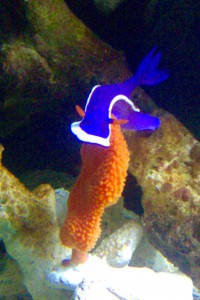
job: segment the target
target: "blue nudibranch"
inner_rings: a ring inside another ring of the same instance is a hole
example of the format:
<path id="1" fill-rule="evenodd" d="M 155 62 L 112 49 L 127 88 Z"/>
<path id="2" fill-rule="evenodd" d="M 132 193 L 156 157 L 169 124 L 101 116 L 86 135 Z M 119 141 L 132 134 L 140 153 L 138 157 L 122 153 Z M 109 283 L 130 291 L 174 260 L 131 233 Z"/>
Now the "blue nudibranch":
<path id="1" fill-rule="evenodd" d="M 110 127 L 113 120 L 113 115 L 117 120 L 121 120 L 122 126 L 124 129 L 138 130 L 136 131 L 148 129 L 154 130 L 160 126 L 160 120 L 156 117 L 140 112 L 140 111 L 129 98 L 133 90 L 139 85 L 154 85 L 159 83 L 168 78 L 168 74 L 167 70 L 159 70 L 157 67 L 161 58 L 161 53 L 157 51 L 155 46 L 142 61 L 135 75 L 130 78 L 123 83 L 107 85 L 98 85 L 94 86 L 90 93 L 86 103 L 85 110 L 83 111 L 78 107 L 80 114 L 83 118 L 81 121 L 72 123 L 71 128 L 72 132 L 82 141 L 86 142 L 99 144 L 103 146 L 110 146 Z"/>

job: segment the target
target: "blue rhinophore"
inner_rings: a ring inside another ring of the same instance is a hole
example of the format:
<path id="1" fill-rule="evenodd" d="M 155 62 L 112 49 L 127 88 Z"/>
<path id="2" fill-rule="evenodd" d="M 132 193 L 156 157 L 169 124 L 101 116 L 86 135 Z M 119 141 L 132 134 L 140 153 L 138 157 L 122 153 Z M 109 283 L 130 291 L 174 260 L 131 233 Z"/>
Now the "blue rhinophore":
<path id="1" fill-rule="evenodd" d="M 161 52 L 156 52 L 156 48 L 153 48 L 147 56 L 142 61 L 135 75 L 124 82 L 119 84 L 105 85 L 99 86 L 101 85 L 94 86 L 89 95 L 85 108 L 85 115 L 81 121 L 72 123 L 71 128 L 72 132 L 82 141 L 86 142 L 95 143 L 105 146 L 109 146 L 111 119 L 114 117 L 120 120 L 129 120 L 126 124 L 120 125 L 124 128 L 132 130 L 144 130 L 148 129 L 155 130 L 160 126 L 160 120 L 156 117 L 142 113 L 140 111 L 129 98 L 133 90 L 139 85 L 153 85 L 161 82 L 168 78 L 168 72 L 165 70 L 160 70 L 157 68 L 161 57 Z"/>

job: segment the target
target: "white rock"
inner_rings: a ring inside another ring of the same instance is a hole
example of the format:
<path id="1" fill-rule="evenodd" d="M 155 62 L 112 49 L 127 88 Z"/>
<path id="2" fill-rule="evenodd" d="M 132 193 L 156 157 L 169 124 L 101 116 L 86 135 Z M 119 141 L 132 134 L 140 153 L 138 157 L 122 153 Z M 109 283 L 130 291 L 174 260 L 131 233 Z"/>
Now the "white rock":
<path id="1" fill-rule="evenodd" d="M 60 226 L 62 225 L 65 219 L 66 214 L 67 200 L 69 195 L 69 191 L 65 190 L 64 188 L 60 188 L 60 189 L 55 190 L 56 198 L 56 213 L 59 225 Z"/>
<path id="2" fill-rule="evenodd" d="M 129 266 L 138 267 L 147 267 L 152 269 L 157 272 L 174 272 L 180 270 L 176 267 L 169 261 L 156 249 L 151 245 L 147 238 L 145 234 L 144 234 L 142 239 L 136 250 L 133 254 L 133 255 L 129 264 Z"/>
<path id="3" fill-rule="evenodd" d="M 135 220 L 130 220 L 115 231 L 108 237 L 104 239 L 98 247 L 94 252 L 94 254 L 101 258 L 105 258 L 107 260 L 108 264 L 114 267 L 122 267 L 128 265 L 131 259 L 132 255 L 140 242 L 143 234 L 143 229 L 140 222 Z"/>
<path id="4" fill-rule="evenodd" d="M 192 300 L 193 286 L 192 282 L 190 278 L 181 273 L 169 273 L 161 272 L 157 273 L 152 270 L 148 268 L 135 268 L 127 267 L 115 272 L 114 271 L 110 281 L 112 292 L 118 296 L 124 299 L 152 300 L 167 300 L 171 299 L 176 300 Z"/>
<path id="5" fill-rule="evenodd" d="M 101 292 L 108 290 L 113 294 L 120 298 L 130 300 L 182 300 L 192 300 L 193 284 L 191 279 L 185 275 L 179 272 L 174 273 L 160 272 L 156 273 L 152 269 L 146 268 L 136 268 L 132 267 L 116 268 L 111 267 L 104 261 L 94 256 L 90 256 L 87 262 L 81 265 L 74 267 L 69 267 L 64 270 L 63 268 L 59 268 L 51 273 L 48 278 L 52 285 L 58 286 L 60 288 L 75 288 L 82 282 L 87 282 L 86 286 L 90 286 L 90 292 L 92 284 L 99 285 Z M 82 299 L 90 300 L 82 292 Z"/>
<path id="6" fill-rule="evenodd" d="M 110 292 L 101 282 L 89 282 L 83 281 L 78 287 L 75 292 L 74 295 L 74 296 L 71 300 L 114 300 L 119 300 L 119 297 Z"/>

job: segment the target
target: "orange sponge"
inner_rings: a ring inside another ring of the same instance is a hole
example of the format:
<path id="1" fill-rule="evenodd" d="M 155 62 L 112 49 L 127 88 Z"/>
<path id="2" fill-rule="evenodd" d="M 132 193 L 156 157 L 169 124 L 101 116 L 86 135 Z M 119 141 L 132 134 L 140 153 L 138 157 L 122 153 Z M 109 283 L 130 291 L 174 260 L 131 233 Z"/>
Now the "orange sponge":
<path id="1" fill-rule="evenodd" d="M 83 143 L 81 150 L 82 164 L 81 172 L 69 196 L 67 210 L 66 219 L 60 231 L 60 238 L 63 245 L 84 253 L 90 251 L 94 246 L 100 235 L 101 230 L 100 227 L 101 218 L 105 208 L 116 203 L 121 195 L 124 186 L 129 160 L 129 153 L 126 142 L 123 135 L 119 124 L 112 124 L 111 128 L 110 147 L 105 147 L 100 145 L 88 143 Z"/>

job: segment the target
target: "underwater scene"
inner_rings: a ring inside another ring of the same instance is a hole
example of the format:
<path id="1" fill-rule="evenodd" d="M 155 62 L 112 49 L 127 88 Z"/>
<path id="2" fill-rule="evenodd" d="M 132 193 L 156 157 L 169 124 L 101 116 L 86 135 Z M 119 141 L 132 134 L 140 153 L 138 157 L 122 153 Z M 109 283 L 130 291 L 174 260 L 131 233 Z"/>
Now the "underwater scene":
<path id="1" fill-rule="evenodd" d="M 187 1 L 89 0 L 82 1 L 68 0 L 1 0 L 0 5 L 0 244 L 0 300 L 189 300 L 200 300 L 200 87 L 200 45 L 199 30 L 200 2 L 192 0 Z"/>

